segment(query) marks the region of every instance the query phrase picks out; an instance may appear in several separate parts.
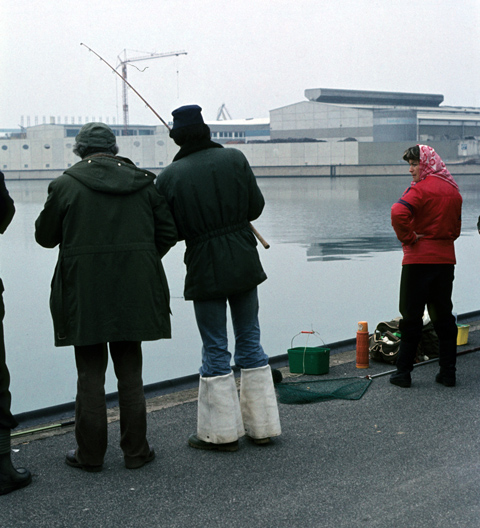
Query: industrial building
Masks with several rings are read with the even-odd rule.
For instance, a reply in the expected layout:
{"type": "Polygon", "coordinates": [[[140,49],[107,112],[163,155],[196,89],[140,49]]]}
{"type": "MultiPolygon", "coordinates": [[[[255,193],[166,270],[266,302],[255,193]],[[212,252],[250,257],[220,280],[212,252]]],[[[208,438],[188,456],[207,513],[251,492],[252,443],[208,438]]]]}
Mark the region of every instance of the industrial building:
{"type": "MultiPolygon", "coordinates": [[[[271,110],[269,118],[236,120],[226,119],[209,122],[213,141],[244,151],[257,176],[302,176],[381,174],[394,174],[404,172],[403,151],[414,143],[426,143],[434,147],[446,162],[454,164],[458,173],[476,173],[480,167],[476,164],[480,159],[480,108],[442,106],[444,96],[437,94],[383,92],[318,88],[305,90],[306,100],[271,110]]],[[[73,141],[82,124],[59,124],[54,122],[26,128],[0,136],[0,168],[8,178],[23,178],[54,177],[79,160],[72,152],[73,141]]],[[[121,155],[129,158],[138,166],[157,172],[171,162],[178,148],[168,137],[166,126],[110,125],[117,136],[121,155]]]]}

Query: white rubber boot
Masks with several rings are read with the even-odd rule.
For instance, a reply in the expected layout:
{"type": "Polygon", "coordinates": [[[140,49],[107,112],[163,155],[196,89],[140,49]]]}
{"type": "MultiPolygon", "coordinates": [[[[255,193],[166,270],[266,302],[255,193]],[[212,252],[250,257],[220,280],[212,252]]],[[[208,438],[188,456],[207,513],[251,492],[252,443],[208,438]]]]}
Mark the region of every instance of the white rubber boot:
{"type": "Polygon", "coordinates": [[[249,369],[241,369],[240,405],[246,434],[250,437],[257,443],[267,443],[271,437],[280,436],[281,430],[277,401],[272,376],[270,365],[264,367],[249,369]]]}
{"type": "Polygon", "coordinates": [[[233,372],[227,375],[212,377],[200,377],[198,401],[198,412],[197,435],[198,439],[207,442],[215,444],[223,444],[235,442],[245,434],[244,430],[237,389],[233,372]]]}

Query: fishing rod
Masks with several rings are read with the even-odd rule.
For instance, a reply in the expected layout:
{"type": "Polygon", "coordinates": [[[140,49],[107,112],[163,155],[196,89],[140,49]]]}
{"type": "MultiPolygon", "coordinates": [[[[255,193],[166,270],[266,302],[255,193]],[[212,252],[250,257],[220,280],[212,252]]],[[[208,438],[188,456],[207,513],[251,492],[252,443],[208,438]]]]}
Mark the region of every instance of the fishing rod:
{"type": "MultiPolygon", "coordinates": [[[[371,375],[362,376],[362,378],[372,379],[383,376],[391,374],[398,371],[395,369],[380,373],[371,375]]],[[[439,357],[437,357],[417,363],[413,365],[414,368],[439,361],[439,357]]],[[[458,356],[471,353],[480,351],[480,347],[475,347],[465,350],[456,353],[457,357],[458,356]]]]}
{"type": "MultiPolygon", "coordinates": [[[[11,433],[11,437],[17,437],[29,434],[42,433],[51,430],[74,425],[76,421],[72,420],[67,422],[57,423],[40,427],[11,433]]],[[[362,376],[358,376],[359,379],[366,379],[373,380],[373,379],[394,373],[397,370],[391,370],[371,375],[362,376]]],[[[272,374],[275,385],[282,382],[283,374],[277,369],[273,369],[272,374]]],[[[469,349],[457,352],[457,356],[480,351],[480,347],[474,347],[469,349]]],[[[434,358],[415,364],[414,363],[414,368],[436,362],[440,359],[438,358],[434,358]]]]}
{"type": "MultiPolygon", "coordinates": [[[[127,80],[114,68],[102,57],[96,52],[84,43],[80,43],[80,45],[85,47],[91,52],[95,55],[111,69],[115,74],[119,76],[126,85],[134,91],[134,92],[166,127],[170,132],[171,128],[169,126],[155,110],[127,80]]],[[[250,222],[250,227],[252,231],[257,238],[266,250],[271,246],[266,241],[255,228],[250,222]]]]}
{"type": "Polygon", "coordinates": [[[95,51],[83,43],[80,43],[80,45],[86,47],[89,51],[93,53],[103,62],[116,74],[120,77],[125,84],[134,91],[137,95],[146,105],[158,118],[165,126],[169,131],[171,130],[169,126],[162,118],[140,94],[123,76],[95,51]]]}
{"type": "Polygon", "coordinates": [[[58,423],[46,426],[42,426],[40,427],[11,433],[11,437],[21,436],[29,434],[40,433],[49,430],[69,426],[74,425],[76,421],[72,420],[66,422],[58,423]]]}

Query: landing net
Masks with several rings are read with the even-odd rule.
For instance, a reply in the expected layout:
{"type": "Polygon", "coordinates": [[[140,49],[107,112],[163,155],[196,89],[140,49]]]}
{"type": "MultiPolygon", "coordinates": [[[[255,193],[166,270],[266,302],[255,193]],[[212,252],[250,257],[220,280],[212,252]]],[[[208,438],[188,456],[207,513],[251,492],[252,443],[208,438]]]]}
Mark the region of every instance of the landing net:
{"type": "Polygon", "coordinates": [[[278,395],[280,403],[289,404],[302,404],[334,400],[334,399],[357,400],[362,397],[372,382],[373,379],[354,377],[352,378],[345,378],[291,382],[283,381],[276,385],[278,395]]]}

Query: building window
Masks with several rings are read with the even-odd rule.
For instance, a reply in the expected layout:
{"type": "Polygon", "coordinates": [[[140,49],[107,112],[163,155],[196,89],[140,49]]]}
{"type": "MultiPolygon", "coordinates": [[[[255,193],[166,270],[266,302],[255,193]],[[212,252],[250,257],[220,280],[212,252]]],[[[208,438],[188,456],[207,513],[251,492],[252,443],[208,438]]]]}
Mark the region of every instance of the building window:
{"type": "Polygon", "coordinates": [[[23,149],[28,150],[29,149],[29,145],[25,144],[22,146],[23,149]]]}
{"type": "Polygon", "coordinates": [[[3,168],[6,169],[7,169],[7,165],[3,165],[3,168]]]}
{"type": "Polygon", "coordinates": [[[2,150],[7,150],[8,148],[8,146],[6,145],[2,145],[2,150]]]}
{"type": "Polygon", "coordinates": [[[163,166],[163,162],[160,161],[159,164],[159,166],[163,166]]]}
{"type": "Polygon", "coordinates": [[[157,145],[162,146],[164,145],[164,142],[160,140],[158,142],[157,140],[157,145]]]}
{"type": "Polygon", "coordinates": [[[46,168],[49,168],[50,166],[50,164],[46,164],[46,168]]]}
{"type": "Polygon", "coordinates": [[[46,149],[50,149],[51,148],[49,144],[45,144],[44,147],[46,149]]]}
{"type": "Polygon", "coordinates": [[[24,168],[28,168],[28,164],[26,164],[25,163],[24,168]]]}
{"type": "Polygon", "coordinates": [[[140,146],[140,142],[138,141],[134,141],[133,145],[136,147],[139,147],[140,146]]]}

